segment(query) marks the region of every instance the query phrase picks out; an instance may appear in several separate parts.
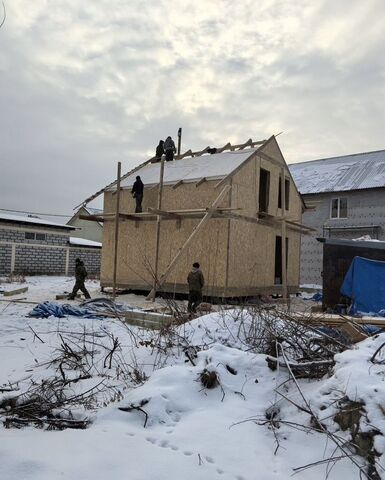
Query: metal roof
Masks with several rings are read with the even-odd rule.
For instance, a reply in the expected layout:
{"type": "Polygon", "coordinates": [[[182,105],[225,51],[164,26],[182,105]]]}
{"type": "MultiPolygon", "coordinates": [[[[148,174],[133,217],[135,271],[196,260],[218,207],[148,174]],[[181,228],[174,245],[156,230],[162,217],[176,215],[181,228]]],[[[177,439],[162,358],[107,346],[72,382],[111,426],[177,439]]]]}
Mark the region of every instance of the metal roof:
{"type": "Polygon", "coordinates": [[[318,241],[327,245],[336,245],[340,246],[357,248],[358,247],[362,248],[379,249],[385,249],[385,242],[377,240],[364,241],[356,240],[343,239],[327,238],[317,238],[318,241]]]}
{"type": "Polygon", "coordinates": [[[368,152],[303,162],[289,165],[290,171],[301,194],[308,194],[328,192],[336,192],[385,187],[385,150],[368,152]]]}
{"type": "Polygon", "coordinates": [[[19,223],[24,223],[38,225],[47,226],[57,228],[75,230],[76,227],[49,221],[37,217],[23,216],[0,213],[0,222],[19,223]]]}

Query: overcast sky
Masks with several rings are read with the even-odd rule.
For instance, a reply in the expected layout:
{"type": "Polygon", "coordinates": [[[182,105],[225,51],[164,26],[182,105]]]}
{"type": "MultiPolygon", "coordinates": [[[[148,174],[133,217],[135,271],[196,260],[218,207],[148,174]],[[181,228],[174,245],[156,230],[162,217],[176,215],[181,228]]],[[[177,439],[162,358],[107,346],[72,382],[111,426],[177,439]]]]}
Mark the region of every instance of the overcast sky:
{"type": "Polygon", "coordinates": [[[8,16],[0,32],[0,81],[1,93],[0,116],[0,208],[67,213],[77,204],[115,178],[117,160],[122,161],[124,172],[153,155],[156,144],[168,135],[175,137],[179,126],[183,127],[182,149],[220,146],[228,142],[243,142],[251,137],[258,140],[283,131],[278,140],[288,163],[343,154],[385,149],[385,0],[135,0],[4,0],[8,16]]]}

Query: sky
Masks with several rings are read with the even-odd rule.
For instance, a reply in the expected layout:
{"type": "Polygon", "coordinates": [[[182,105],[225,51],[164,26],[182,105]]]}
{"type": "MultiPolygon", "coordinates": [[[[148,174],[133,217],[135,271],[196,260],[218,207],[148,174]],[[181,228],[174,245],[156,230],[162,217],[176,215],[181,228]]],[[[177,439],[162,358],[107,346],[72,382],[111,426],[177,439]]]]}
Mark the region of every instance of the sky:
{"type": "Polygon", "coordinates": [[[288,163],[385,148],[384,128],[385,122],[385,0],[208,0],[65,0],[4,0],[7,16],[0,33],[0,208],[66,214],[86,198],[116,178],[117,161],[121,161],[123,173],[153,156],[156,145],[170,134],[176,140],[178,127],[183,127],[182,150],[221,146],[228,142],[242,143],[249,139],[260,140],[281,132],[278,141],[288,163]]]}

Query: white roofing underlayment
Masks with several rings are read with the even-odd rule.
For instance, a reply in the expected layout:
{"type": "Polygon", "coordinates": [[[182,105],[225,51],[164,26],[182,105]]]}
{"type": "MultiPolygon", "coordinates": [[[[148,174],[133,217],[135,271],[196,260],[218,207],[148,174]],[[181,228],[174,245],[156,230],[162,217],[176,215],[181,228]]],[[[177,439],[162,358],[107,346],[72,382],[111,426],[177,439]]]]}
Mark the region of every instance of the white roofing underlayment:
{"type": "Polygon", "coordinates": [[[335,192],[385,187],[385,150],[329,158],[298,163],[289,165],[290,171],[301,194],[309,194],[327,192],[335,192]]]}
{"type": "MultiPolygon", "coordinates": [[[[164,163],[164,184],[173,184],[180,181],[189,182],[198,181],[203,178],[210,179],[219,179],[223,178],[229,174],[255,152],[259,148],[246,148],[248,149],[214,154],[209,154],[193,157],[189,157],[164,163]]],[[[147,164],[122,180],[121,184],[121,188],[131,188],[137,176],[140,176],[145,186],[155,185],[159,183],[160,173],[160,162],[147,164]]],[[[116,190],[116,184],[106,189],[112,191],[116,190]]]]}
{"type": "Polygon", "coordinates": [[[103,243],[95,241],[81,238],[75,237],[70,237],[69,239],[69,243],[72,245],[86,246],[93,247],[97,247],[101,248],[103,243]]]}
{"type": "Polygon", "coordinates": [[[74,230],[76,227],[71,226],[54,222],[48,221],[44,219],[40,218],[7,214],[0,212],[0,220],[9,222],[28,223],[39,225],[43,225],[47,226],[58,227],[65,229],[70,229],[74,230]]]}

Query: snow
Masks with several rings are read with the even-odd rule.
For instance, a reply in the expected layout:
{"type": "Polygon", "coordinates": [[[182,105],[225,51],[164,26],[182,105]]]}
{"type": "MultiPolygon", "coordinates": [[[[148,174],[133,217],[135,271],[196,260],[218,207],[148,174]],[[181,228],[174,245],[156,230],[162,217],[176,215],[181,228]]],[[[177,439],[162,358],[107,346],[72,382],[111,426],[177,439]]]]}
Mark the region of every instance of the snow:
{"type": "Polygon", "coordinates": [[[0,212],[0,220],[11,222],[31,223],[31,224],[51,226],[75,230],[76,227],[71,226],[54,222],[48,221],[41,218],[16,215],[7,214],[0,212]]]}
{"type": "MultiPolygon", "coordinates": [[[[204,177],[208,179],[219,179],[224,177],[230,173],[254,153],[258,148],[247,148],[245,150],[206,155],[191,158],[187,157],[183,159],[164,163],[164,184],[170,184],[175,183],[181,180],[188,182],[196,181],[204,177]]],[[[160,171],[160,162],[148,164],[124,178],[121,182],[121,188],[128,188],[132,186],[135,181],[136,176],[140,176],[143,183],[147,186],[159,183],[160,171]]],[[[116,185],[107,188],[107,190],[116,190],[116,185]]]]}
{"type": "MultiPolygon", "coordinates": [[[[59,373],[57,367],[49,363],[62,344],[58,331],[67,341],[85,330],[98,339],[92,366],[93,378],[70,385],[74,393],[90,388],[101,379],[120,393],[114,398],[104,393],[98,397],[98,405],[87,411],[80,406],[76,415],[87,414],[93,423],[85,430],[48,431],[31,427],[20,429],[0,427],[0,479],[5,480],[15,479],[52,480],[63,478],[73,480],[115,480],[129,478],[133,480],[222,479],[253,480],[284,480],[292,477],[294,468],[330,457],[336,447],[325,435],[310,428],[300,431],[283,422],[275,434],[265,422],[265,411],[278,402],[281,420],[309,425],[309,416],[297,408],[294,403],[302,405],[304,401],[295,385],[287,382],[288,373],[282,370],[272,371],[266,366],[265,355],[256,353],[248,344],[250,329],[256,327],[249,312],[236,309],[208,314],[178,327],[174,339],[180,339],[173,350],[158,350],[153,346],[159,334],[127,325],[110,317],[100,320],[69,318],[30,319],[25,316],[34,305],[2,302],[0,306],[0,387],[16,381],[21,392],[33,382],[38,383],[59,373]],[[104,367],[104,345],[111,343],[112,336],[119,339],[120,347],[110,370],[104,367]],[[203,369],[217,372],[221,387],[204,389],[198,378],[203,369]],[[137,368],[148,381],[134,383],[124,372],[117,378],[114,371],[125,364],[137,368]],[[193,363],[187,359],[183,348],[186,344],[197,353],[193,363]],[[146,427],[144,413],[138,410],[124,411],[118,409],[141,405],[148,416],[146,427]],[[276,393],[283,381],[286,395],[290,402],[276,393]],[[135,345],[134,336],[142,340],[135,345]]],[[[373,426],[382,433],[374,440],[383,466],[385,447],[385,422],[382,407],[385,403],[384,366],[372,364],[369,360],[374,351],[385,341],[385,333],[365,341],[337,356],[335,371],[331,377],[318,380],[298,380],[304,395],[314,412],[336,432],[338,427],[333,420],[337,395],[365,401],[369,429],[373,426]]],[[[30,301],[50,300],[56,293],[71,289],[73,278],[58,277],[28,277],[29,291],[22,295],[30,301]]],[[[328,478],[358,480],[360,475],[348,459],[336,463],[328,478]]],[[[296,474],[297,479],[324,480],[327,466],[322,464],[296,474]]],[[[97,281],[87,281],[92,297],[100,295],[97,281]]],[[[66,370],[66,376],[76,378],[79,372],[66,370]]],[[[338,432],[342,436],[348,438],[348,432],[338,432]]],[[[0,401],[6,394],[0,394],[0,401]]]]}
{"type": "Polygon", "coordinates": [[[376,239],[372,239],[370,235],[363,235],[363,236],[356,238],[351,239],[354,241],[358,241],[375,242],[380,242],[384,243],[380,240],[376,239]]]}
{"type": "Polygon", "coordinates": [[[385,150],[343,156],[298,163],[289,165],[290,171],[301,194],[308,194],[324,192],[338,192],[371,188],[385,187],[385,150]]]}
{"type": "Polygon", "coordinates": [[[88,246],[93,247],[97,247],[101,248],[103,243],[95,241],[81,238],[77,237],[70,237],[69,239],[69,243],[73,245],[88,246]]]}

